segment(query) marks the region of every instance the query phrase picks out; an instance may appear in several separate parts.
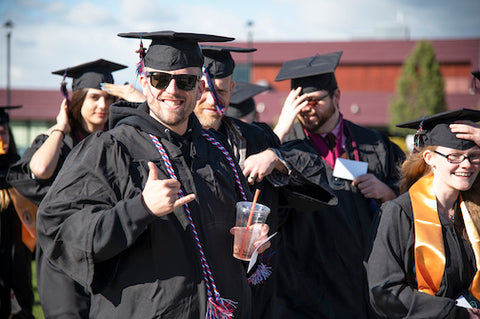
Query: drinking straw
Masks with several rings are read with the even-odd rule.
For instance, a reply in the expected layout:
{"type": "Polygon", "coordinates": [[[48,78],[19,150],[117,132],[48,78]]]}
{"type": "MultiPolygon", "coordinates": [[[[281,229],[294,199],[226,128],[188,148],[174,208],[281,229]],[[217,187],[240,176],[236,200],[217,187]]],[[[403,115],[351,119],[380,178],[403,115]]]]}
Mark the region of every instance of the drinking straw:
{"type": "Polygon", "coordinates": [[[252,219],[254,210],[255,210],[255,206],[258,199],[259,193],[260,193],[260,189],[256,189],[254,197],[248,219],[246,228],[242,242],[239,254],[239,256],[242,256],[243,254],[246,238],[247,237],[246,235],[248,231],[251,224],[252,219]]]}

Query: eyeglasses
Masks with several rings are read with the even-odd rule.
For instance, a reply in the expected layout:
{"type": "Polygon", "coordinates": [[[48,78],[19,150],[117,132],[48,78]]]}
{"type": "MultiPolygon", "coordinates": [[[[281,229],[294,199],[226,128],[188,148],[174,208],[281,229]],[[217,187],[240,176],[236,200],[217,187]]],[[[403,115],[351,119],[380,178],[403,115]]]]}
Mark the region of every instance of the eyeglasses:
{"type": "Polygon", "coordinates": [[[322,101],[329,96],[330,96],[330,93],[325,94],[325,95],[318,98],[307,98],[307,105],[313,106],[322,101]]]}
{"type": "Polygon", "coordinates": [[[462,163],[465,159],[468,159],[471,164],[479,164],[480,162],[480,153],[476,153],[468,155],[458,154],[453,153],[451,154],[446,155],[441,153],[437,151],[433,151],[437,154],[442,156],[446,158],[448,162],[454,164],[458,164],[462,163]]]}
{"type": "Polygon", "coordinates": [[[171,80],[175,79],[176,86],[181,90],[188,91],[192,90],[195,86],[199,78],[197,75],[187,74],[171,74],[163,72],[147,72],[147,75],[150,79],[150,84],[154,87],[158,89],[163,89],[167,88],[171,80]]]}

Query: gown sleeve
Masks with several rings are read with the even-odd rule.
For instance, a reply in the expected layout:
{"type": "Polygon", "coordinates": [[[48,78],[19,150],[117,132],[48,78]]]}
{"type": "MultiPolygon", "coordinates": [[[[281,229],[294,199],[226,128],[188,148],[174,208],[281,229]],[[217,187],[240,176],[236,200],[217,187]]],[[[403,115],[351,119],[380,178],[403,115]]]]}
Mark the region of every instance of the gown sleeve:
{"type": "Polygon", "coordinates": [[[430,295],[419,291],[415,288],[417,284],[414,273],[414,252],[414,234],[412,218],[405,211],[401,205],[394,201],[390,201],[383,205],[380,212],[381,216],[371,251],[366,264],[370,298],[371,303],[377,313],[389,318],[469,318],[466,309],[455,306],[455,300],[449,298],[430,295]]]}
{"type": "Polygon", "coordinates": [[[133,175],[130,168],[130,160],[119,143],[107,138],[97,138],[93,133],[71,152],[63,167],[39,208],[37,220],[38,239],[46,257],[54,264],[79,283],[89,288],[93,280],[94,263],[105,261],[115,256],[133,244],[138,237],[146,230],[148,225],[156,218],[147,211],[141,201],[141,187],[134,187],[131,176],[133,175]]]}
{"type": "Polygon", "coordinates": [[[73,140],[70,135],[66,135],[63,142],[60,150],[60,154],[57,165],[54,172],[50,178],[46,179],[39,179],[34,177],[30,169],[30,161],[35,153],[45,142],[48,138],[48,136],[44,134],[40,134],[35,139],[30,147],[25,150],[20,160],[13,164],[9,169],[7,179],[12,186],[16,188],[19,193],[38,206],[45,196],[61,168],[63,163],[71,150],[73,146],[73,140]]]}
{"type": "Polygon", "coordinates": [[[386,147],[387,152],[386,157],[387,161],[385,170],[387,173],[385,183],[387,185],[398,195],[400,186],[400,170],[401,164],[405,161],[406,157],[405,154],[400,147],[396,144],[387,139],[389,138],[384,136],[383,137],[386,147]]]}

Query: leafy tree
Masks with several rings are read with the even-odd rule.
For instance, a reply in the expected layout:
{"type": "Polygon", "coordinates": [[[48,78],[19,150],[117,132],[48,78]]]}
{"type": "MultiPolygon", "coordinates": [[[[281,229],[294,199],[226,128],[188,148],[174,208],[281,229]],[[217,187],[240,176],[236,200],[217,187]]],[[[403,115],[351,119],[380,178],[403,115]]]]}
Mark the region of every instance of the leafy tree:
{"type": "Polygon", "coordinates": [[[435,57],[435,51],[432,44],[426,41],[420,41],[416,45],[413,51],[407,58],[404,63],[401,76],[397,82],[397,96],[390,103],[390,110],[389,133],[396,135],[405,135],[411,133],[411,130],[396,128],[396,124],[447,110],[444,89],[444,81],[440,71],[440,66],[435,57]]]}

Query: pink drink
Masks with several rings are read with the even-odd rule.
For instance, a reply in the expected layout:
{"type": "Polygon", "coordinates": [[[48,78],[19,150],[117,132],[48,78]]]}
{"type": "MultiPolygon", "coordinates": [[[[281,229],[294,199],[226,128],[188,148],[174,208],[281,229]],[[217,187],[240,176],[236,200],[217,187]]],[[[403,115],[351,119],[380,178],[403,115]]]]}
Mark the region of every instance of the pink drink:
{"type": "Polygon", "coordinates": [[[234,237],[233,256],[238,259],[246,261],[249,261],[255,248],[253,244],[259,239],[260,235],[261,225],[259,224],[249,226],[248,232],[245,227],[240,227],[236,229],[234,237]],[[240,255],[242,244],[244,245],[243,249],[243,253],[240,255]]]}

